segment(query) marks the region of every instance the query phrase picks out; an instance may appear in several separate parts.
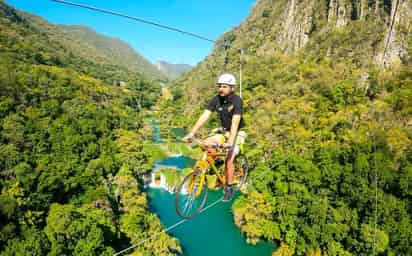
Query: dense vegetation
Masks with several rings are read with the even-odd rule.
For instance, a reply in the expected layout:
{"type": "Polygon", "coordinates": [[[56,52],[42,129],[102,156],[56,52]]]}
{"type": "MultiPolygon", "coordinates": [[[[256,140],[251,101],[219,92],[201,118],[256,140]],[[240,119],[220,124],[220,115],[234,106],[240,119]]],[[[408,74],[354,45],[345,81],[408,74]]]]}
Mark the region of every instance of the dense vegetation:
{"type": "MultiPolygon", "coordinates": [[[[82,58],[37,29],[17,11],[0,2],[0,243],[0,255],[110,255],[163,229],[159,219],[148,211],[148,203],[137,176],[150,170],[148,151],[143,151],[145,124],[142,114],[154,104],[160,92],[160,85],[146,80],[136,73],[115,65],[106,65],[82,58]],[[127,82],[119,86],[112,83],[118,80],[127,82]]],[[[133,255],[173,255],[181,251],[178,241],[163,233],[156,240],[152,240],[135,249],[133,255]]]]}
{"type": "Polygon", "coordinates": [[[29,21],[31,25],[55,41],[57,41],[67,49],[71,51],[74,55],[82,57],[84,59],[91,60],[95,63],[106,65],[112,65],[118,68],[120,67],[132,72],[138,72],[152,79],[165,79],[166,77],[153,65],[150,62],[140,55],[126,43],[118,39],[105,36],[87,27],[75,25],[68,26],[66,25],[54,25],[39,17],[25,12],[19,12],[20,15],[29,21]]]}
{"type": "MultiPolygon", "coordinates": [[[[398,45],[388,45],[388,61],[395,60],[390,67],[378,61],[386,40],[392,7],[391,1],[282,1],[260,0],[245,23],[221,38],[210,56],[171,86],[172,96],[164,87],[160,98],[161,87],[124,66],[107,62],[104,56],[92,58],[79,54],[74,47],[57,41],[53,33],[58,33],[59,26],[44,32],[32,18],[0,3],[0,255],[98,255],[110,255],[162,229],[158,217],[148,212],[148,203],[137,176],[148,171],[154,158],[164,156],[164,151],[181,152],[179,144],[170,144],[166,150],[145,143],[150,138],[145,113],[156,104],[159,111],[153,112],[163,128],[192,126],[208,99],[214,92],[214,80],[221,71],[237,72],[238,63],[237,46],[246,48],[243,95],[248,136],[246,148],[252,169],[249,190],[233,203],[234,221],[252,244],[262,239],[280,244],[273,255],[373,255],[412,255],[412,73],[411,66],[412,42],[407,1],[402,1],[399,9],[403,19],[394,19],[398,45]],[[223,41],[230,41],[233,47],[229,54],[231,63],[223,68],[223,41]],[[336,3],[343,4],[344,9],[336,7],[336,3]]],[[[172,255],[182,252],[178,242],[166,235],[161,236],[135,249],[133,255],[172,255]]],[[[217,125],[214,119],[207,128],[217,125]]],[[[176,180],[171,172],[167,179],[176,180]]]]}
{"type": "MultiPolygon", "coordinates": [[[[297,8],[294,15],[285,4],[296,1],[275,1],[263,0],[258,2],[248,19],[237,28],[223,36],[210,56],[172,86],[174,100],[164,100],[159,103],[164,126],[190,127],[202,111],[206,102],[215,91],[213,85],[217,75],[226,70],[236,72],[238,65],[237,47],[247,47],[245,62],[243,95],[245,107],[246,130],[249,135],[246,148],[253,169],[250,190],[233,203],[234,220],[251,243],[264,239],[280,244],[273,255],[374,255],[412,255],[412,70],[410,64],[412,34],[406,34],[409,44],[407,54],[385,70],[381,64],[377,65],[375,54],[383,49],[385,35],[390,6],[377,6],[378,14],[370,13],[360,20],[355,12],[343,27],[328,24],[326,8],[314,8],[314,29],[305,45],[295,50],[288,48],[294,41],[277,33],[288,33],[280,29],[287,18],[281,15],[292,13],[295,21],[307,13],[297,8]],[[231,41],[233,48],[229,53],[232,63],[223,68],[223,41],[231,41]],[[375,196],[378,208],[375,213],[375,196]],[[286,48],[276,47],[283,44],[286,48]]],[[[395,27],[403,32],[408,23],[407,15],[402,23],[395,27]]],[[[307,4],[315,2],[321,5],[321,1],[303,1],[307,4]]],[[[399,9],[405,13],[408,9],[399,9]]]]}

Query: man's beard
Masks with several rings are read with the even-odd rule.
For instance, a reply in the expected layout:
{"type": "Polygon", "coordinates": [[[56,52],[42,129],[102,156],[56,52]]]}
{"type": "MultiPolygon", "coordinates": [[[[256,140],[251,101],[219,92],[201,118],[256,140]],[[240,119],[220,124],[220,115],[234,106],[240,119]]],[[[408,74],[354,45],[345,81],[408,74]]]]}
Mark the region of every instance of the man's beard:
{"type": "Polygon", "coordinates": [[[232,93],[230,92],[227,94],[226,94],[223,92],[219,92],[218,94],[223,97],[226,97],[230,95],[232,93]]]}

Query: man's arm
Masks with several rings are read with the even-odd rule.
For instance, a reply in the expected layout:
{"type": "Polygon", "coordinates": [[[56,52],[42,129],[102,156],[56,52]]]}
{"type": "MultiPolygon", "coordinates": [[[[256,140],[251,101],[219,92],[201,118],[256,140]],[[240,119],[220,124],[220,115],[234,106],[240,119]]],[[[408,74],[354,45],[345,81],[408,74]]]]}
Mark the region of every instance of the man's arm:
{"type": "Polygon", "coordinates": [[[241,115],[237,114],[235,114],[234,116],[233,114],[231,128],[229,137],[227,143],[229,146],[233,146],[235,142],[236,136],[240,122],[241,118],[241,115]]]}
{"type": "Polygon", "coordinates": [[[203,125],[209,118],[212,112],[209,110],[205,110],[201,116],[199,118],[193,127],[190,131],[189,134],[184,137],[183,140],[186,141],[190,138],[194,136],[196,133],[203,125]]]}

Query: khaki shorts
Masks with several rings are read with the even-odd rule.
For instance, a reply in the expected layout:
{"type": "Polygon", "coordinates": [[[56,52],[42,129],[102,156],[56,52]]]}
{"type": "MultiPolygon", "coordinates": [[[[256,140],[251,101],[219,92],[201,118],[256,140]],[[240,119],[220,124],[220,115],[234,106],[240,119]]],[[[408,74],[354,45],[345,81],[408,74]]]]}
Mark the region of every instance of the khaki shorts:
{"type": "MultiPolygon", "coordinates": [[[[215,134],[208,136],[205,140],[206,142],[214,144],[216,143],[219,144],[223,144],[228,138],[230,134],[229,132],[225,132],[224,134],[218,133],[220,134],[215,134]]],[[[243,145],[247,136],[246,132],[239,130],[237,135],[234,150],[235,155],[239,154],[239,153],[242,148],[243,151],[243,145]]]]}

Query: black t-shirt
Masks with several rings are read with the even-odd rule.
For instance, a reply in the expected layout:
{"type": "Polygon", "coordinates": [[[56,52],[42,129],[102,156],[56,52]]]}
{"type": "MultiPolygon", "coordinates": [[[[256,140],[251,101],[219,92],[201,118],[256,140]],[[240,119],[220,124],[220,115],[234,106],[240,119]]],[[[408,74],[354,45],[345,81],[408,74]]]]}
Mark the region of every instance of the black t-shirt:
{"type": "Polygon", "coordinates": [[[238,129],[244,127],[244,121],[242,116],[243,114],[243,110],[242,99],[238,96],[232,93],[232,94],[223,97],[219,95],[217,95],[211,99],[211,101],[207,104],[206,108],[211,111],[217,111],[222,126],[225,130],[230,131],[232,120],[233,115],[237,114],[241,115],[241,118],[238,129]]]}

